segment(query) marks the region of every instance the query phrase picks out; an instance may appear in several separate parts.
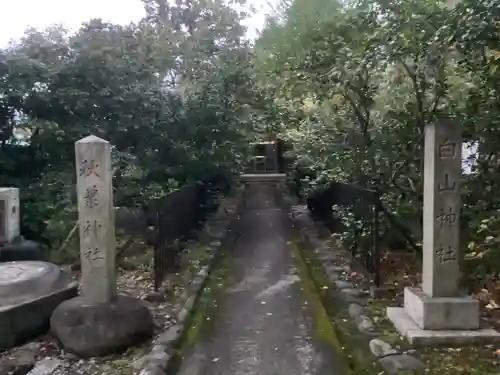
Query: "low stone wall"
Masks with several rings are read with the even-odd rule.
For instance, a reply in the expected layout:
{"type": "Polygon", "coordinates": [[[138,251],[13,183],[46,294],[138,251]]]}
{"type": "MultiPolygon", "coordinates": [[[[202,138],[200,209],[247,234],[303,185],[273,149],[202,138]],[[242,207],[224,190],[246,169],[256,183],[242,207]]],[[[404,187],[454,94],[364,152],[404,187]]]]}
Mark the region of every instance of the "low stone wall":
{"type": "Polygon", "coordinates": [[[315,258],[321,266],[322,270],[328,280],[330,292],[329,296],[335,299],[335,304],[341,304],[347,311],[345,315],[352,321],[348,324],[359,332],[355,334],[361,339],[356,341],[365,347],[360,350],[371,352],[374,366],[374,373],[378,373],[376,369],[381,368],[389,375],[402,373],[407,374],[419,374],[425,371],[424,363],[407,352],[401,352],[380,338],[383,334],[377,330],[376,324],[365,307],[371,298],[368,279],[358,273],[355,282],[348,276],[354,273],[352,269],[353,260],[351,254],[340,246],[340,241],[325,241],[320,239],[319,233],[322,228],[311,219],[307,207],[303,205],[291,205],[291,217],[305,247],[302,251],[306,252],[307,256],[315,258]]]}
{"type": "Polygon", "coordinates": [[[210,253],[208,262],[199,271],[192,280],[189,286],[186,300],[176,319],[177,323],[161,334],[156,339],[149,354],[145,356],[140,360],[141,364],[140,368],[139,375],[164,375],[166,370],[169,366],[171,361],[174,357],[174,347],[178,342],[189,325],[190,317],[196,302],[203,289],[205,284],[217,258],[218,253],[222,249],[229,248],[233,246],[239,235],[239,219],[240,213],[244,205],[244,189],[239,189],[235,196],[223,200],[220,205],[216,213],[207,220],[204,230],[201,236],[201,240],[207,243],[210,253]]]}

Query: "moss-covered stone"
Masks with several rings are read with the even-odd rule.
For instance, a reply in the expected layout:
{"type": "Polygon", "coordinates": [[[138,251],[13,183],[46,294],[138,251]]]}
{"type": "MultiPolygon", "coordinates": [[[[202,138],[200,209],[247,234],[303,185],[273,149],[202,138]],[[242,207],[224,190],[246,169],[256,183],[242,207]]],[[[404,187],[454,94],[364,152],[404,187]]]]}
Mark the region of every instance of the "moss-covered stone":
{"type": "Polygon", "coordinates": [[[324,312],[325,316],[320,316],[318,320],[320,329],[327,332],[328,340],[336,349],[340,349],[344,355],[349,367],[353,374],[360,375],[380,375],[381,369],[371,356],[368,345],[367,337],[361,334],[347,312],[348,306],[343,300],[331,287],[326,275],[323,270],[321,262],[317,258],[313,251],[309,250],[307,244],[299,239],[295,237],[294,246],[294,252],[297,256],[298,262],[306,277],[311,286],[314,287],[322,306],[319,310],[324,312]],[[332,330],[324,329],[324,328],[327,321],[332,330]]]}
{"type": "Polygon", "coordinates": [[[175,354],[171,361],[167,374],[176,374],[181,362],[183,355],[197,343],[201,339],[208,337],[213,332],[213,324],[216,318],[218,302],[222,293],[230,282],[230,272],[232,260],[230,256],[226,253],[221,253],[208,277],[207,281],[201,292],[187,321],[187,326],[181,338],[177,344],[175,354]]]}

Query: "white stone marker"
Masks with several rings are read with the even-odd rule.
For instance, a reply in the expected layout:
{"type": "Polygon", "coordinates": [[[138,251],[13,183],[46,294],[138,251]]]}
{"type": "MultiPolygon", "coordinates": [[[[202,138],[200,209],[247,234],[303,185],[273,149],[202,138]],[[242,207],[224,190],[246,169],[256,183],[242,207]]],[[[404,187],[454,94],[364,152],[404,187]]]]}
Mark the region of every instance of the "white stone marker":
{"type": "Polygon", "coordinates": [[[79,223],[81,269],[82,273],[82,290],[84,303],[90,305],[110,303],[116,296],[115,242],[115,233],[112,182],[111,152],[109,142],[92,135],[75,142],[79,223]]]}
{"type": "Polygon", "coordinates": [[[460,214],[461,204],[460,193],[462,140],[460,127],[447,121],[426,125],[425,134],[424,196],[423,231],[423,279],[422,288],[404,288],[404,308],[387,308],[387,315],[401,334],[405,335],[411,343],[418,345],[437,345],[499,342],[500,335],[492,329],[480,329],[479,302],[475,299],[462,293],[459,286],[460,276],[459,262],[460,242],[460,214]]]}
{"type": "Polygon", "coordinates": [[[11,243],[14,239],[20,235],[19,188],[0,188],[0,244],[5,243],[11,243]]]}

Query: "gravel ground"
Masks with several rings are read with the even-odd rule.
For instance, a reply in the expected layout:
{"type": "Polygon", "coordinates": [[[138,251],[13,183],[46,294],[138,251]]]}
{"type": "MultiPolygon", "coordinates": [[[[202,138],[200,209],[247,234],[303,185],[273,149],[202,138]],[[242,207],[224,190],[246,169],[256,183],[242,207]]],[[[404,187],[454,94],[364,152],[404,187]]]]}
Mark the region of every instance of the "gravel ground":
{"type": "MultiPolygon", "coordinates": [[[[137,372],[136,361],[148,352],[151,341],[146,342],[119,355],[114,355],[101,358],[81,359],[61,349],[53,336],[47,334],[24,345],[0,354],[0,375],[19,375],[26,374],[35,363],[50,358],[59,360],[61,364],[51,375],[93,375],[116,374],[133,374],[137,372]]],[[[155,325],[154,338],[162,332],[176,323],[175,317],[182,305],[184,288],[192,270],[185,270],[184,275],[174,274],[169,276],[163,285],[167,292],[167,299],[158,301],[151,297],[150,293],[154,291],[149,265],[129,266],[135,261],[128,259],[128,269],[120,269],[117,280],[118,293],[125,294],[141,299],[153,314],[155,325]]],[[[74,278],[78,280],[80,275],[78,271],[73,271],[74,278]]],[[[141,259],[152,258],[143,253],[141,259]]]]}
{"type": "MultiPolygon", "coordinates": [[[[42,336],[35,340],[6,352],[0,353],[0,375],[26,375],[34,366],[38,366],[42,363],[50,364],[51,360],[58,361],[58,368],[54,371],[47,371],[37,372],[36,375],[130,375],[138,373],[142,365],[141,358],[150,351],[151,344],[159,334],[176,324],[176,317],[187,297],[187,290],[190,282],[208,258],[207,248],[198,242],[188,243],[183,252],[180,263],[180,273],[168,275],[161,289],[166,291],[165,298],[158,298],[158,293],[154,293],[151,268],[150,264],[153,258],[152,249],[137,241],[127,252],[132,254],[120,260],[117,278],[117,285],[118,293],[125,294],[141,299],[150,310],[153,315],[155,326],[153,338],[141,345],[129,349],[124,353],[101,358],[81,359],[61,349],[54,337],[49,334],[42,336]]],[[[227,214],[235,208],[235,203],[228,199],[222,205],[221,211],[227,214]]],[[[79,271],[72,271],[75,280],[79,279],[79,271]]],[[[208,238],[211,228],[211,224],[206,227],[208,238]]],[[[217,226],[216,220],[212,225],[217,226]]]]}

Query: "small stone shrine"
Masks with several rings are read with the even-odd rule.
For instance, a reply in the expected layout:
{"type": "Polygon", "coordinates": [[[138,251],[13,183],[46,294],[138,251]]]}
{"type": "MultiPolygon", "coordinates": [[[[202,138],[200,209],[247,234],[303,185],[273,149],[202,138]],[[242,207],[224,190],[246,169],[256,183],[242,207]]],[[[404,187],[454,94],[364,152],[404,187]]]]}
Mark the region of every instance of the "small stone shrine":
{"type": "Polygon", "coordinates": [[[23,239],[20,234],[20,212],[19,189],[11,187],[9,188],[0,188],[0,262],[14,261],[19,260],[40,260],[40,248],[37,243],[23,239]]]}
{"type": "Polygon", "coordinates": [[[10,243],[20,235],[19,214],[19,190],[16,188],[0,188],[0,243],[10,243]]]}
{"type": "Polygon", "coordinates": [[[20,213],[19,190],[15,188],[0,188],[0,263],[0,306],[0,350],[6,350],[26,340],[43,333],[48,329],[51,315],[55,308],[63,301],[77,295],[78,287],[69,274],[52,264],[39,261],[40,253],[38,244],[32,241],[24,240],[20,235],[20,213]]]}
{"type": "Polygon", "coordinates": [[[480,322],[479,301],[463,293],[460,287],[459,255],[460,251],[460,220],[461,200],[460,193],[462,140],[460,127],[446,120],[427,126],[425,130],[424,199],[423,228],[423,276],[422,288],[406,288],[404,292],[404,308],[389,307],[386,314],[400,333],[416,346],[460,345],[471,344],[486,344],[500,341],[500,334],[480,322]]]}
{"type": "Polygon", "coordinates": [[[71,275],[53,264],[39,261],[1,262],[0,265],[0,350],[6,350],[24,341],[47,331],[51,315],[55,308],[63,301],[78,294],[78,284],[72,280],[71,275]]]}
{"type": "Polygon", "coordinates": [[[81,357],[86,357],[106,355],[126,348],[150,337],[153,332],[153,318],[148,308],[135,298],[116,294],[115,239],[114,209],[112,183],[111,149],[109,142],[92,135],[75,143],[78,200],[82,296],[63,302],[54,312],[51,319],[51,328],[65,349],[81,357]]]}

